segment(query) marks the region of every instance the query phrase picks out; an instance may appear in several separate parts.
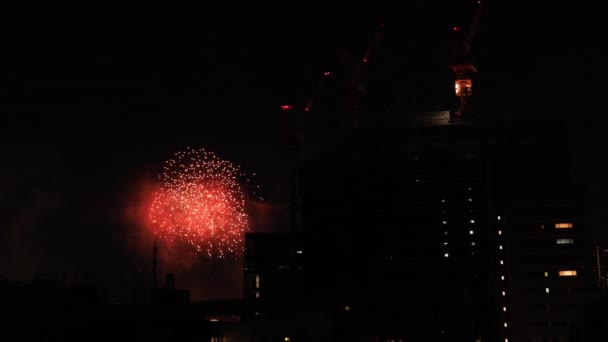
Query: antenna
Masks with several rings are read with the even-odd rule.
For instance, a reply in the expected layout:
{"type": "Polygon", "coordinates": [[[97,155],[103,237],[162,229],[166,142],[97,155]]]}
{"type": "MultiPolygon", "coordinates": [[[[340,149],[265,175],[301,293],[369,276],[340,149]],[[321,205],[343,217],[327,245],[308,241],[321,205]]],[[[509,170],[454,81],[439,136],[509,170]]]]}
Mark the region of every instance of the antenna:
{"type": "Polygon", "coordinates": [[[157,289],[157,265],[158,261],[157,256],[159,248],[156,240],[155,240],[153,248],[153,259],[152,278],[153,283],[152,286],[154,290],[157,289]]]}

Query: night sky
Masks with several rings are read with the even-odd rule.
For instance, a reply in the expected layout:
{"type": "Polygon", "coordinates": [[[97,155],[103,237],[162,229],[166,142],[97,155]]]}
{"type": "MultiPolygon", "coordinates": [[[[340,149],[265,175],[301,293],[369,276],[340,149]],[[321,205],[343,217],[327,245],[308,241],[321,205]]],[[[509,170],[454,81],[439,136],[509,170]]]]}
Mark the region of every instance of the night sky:
{"type": "MultiPolygon", "coordinates": [[[[415,61],[426,60],[442,65],[441,47],[451,27],[467,20],[472,13],[469,1],[453,1],[411,1],[409,8],[396,2],[361,2],[330,5],[310,2],[206,2],[182,4],[166,1],[134,5],[93,2],[82,4],[15,5],[3,13],[2,116],[0,147],[3,162],[0,171],[0,277],[21,278],[40,272],[120,264],[130,253],[123,247],[128,225],[120,219],[142,179],[153,178],[168,155],[187,146],[206,147],[256,173],[270,200],[280,200],[284,194],[277,190],[285,174],[286,148],[282,140],[279,105],[287,103],[303,106],[324,71],[335,68],[343,54],[358,56],[364,52],[380,22],[404,64],[395,68],[395,79],[385,80],[394,91],[408,76],[403,70],[416,69],[415,61]]],[[[588,187],[597,231],[602,238],[608,237],[602,224],[608,217],[603,211],[607,187],[603,148],[607,140],[603,127],[607,121],[603,105],[606,54],[597,12],[586,3],[553,4],[543,8],[529,8],[525,2],[487,1],[474,49],[480,75],[479,86],[484,95],[484,115],[566,120],[571,131],[575,179],[588,187]]],[[[384,66],[384,75],[391,75],[391,66],[384,66]]]]}

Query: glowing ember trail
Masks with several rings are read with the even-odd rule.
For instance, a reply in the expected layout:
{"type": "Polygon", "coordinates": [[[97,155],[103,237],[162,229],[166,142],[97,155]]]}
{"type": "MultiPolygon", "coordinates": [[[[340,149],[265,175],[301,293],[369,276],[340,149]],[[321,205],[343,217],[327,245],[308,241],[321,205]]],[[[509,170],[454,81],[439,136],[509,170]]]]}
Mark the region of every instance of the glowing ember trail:
{"type": "Polygon", "coordinates": [[[248,218],[245,209],[245,196],[239,180],[242,175],[238,167],[228,161],[220,159],[214,154],[203,149],[189,149],[175,153],[174,158],[166,161],[163,172],[160,176],[161,187],[155,194],[149,213],[155,236],[160,240],[179,248],[191,248],[198,254],[212,258],[224,258],[242,254],[244,233],[248,230],[248,218]]]}

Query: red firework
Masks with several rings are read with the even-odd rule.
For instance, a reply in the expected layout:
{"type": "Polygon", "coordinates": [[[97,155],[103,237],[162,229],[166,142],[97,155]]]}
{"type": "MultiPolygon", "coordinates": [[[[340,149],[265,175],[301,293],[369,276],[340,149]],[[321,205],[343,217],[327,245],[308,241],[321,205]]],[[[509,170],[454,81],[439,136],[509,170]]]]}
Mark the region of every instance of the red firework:
{"type": "Polygon", "coordinates": [[[185,151],[176,152],[173,158],[165,162],[164,170],[160,177],[162,183],[160,189],[156,192],[150,209],[149,216],[157,238],[172,245],[186,246],[193,249],[196,253],[213,258],[223,258],[242,254],[244,233],[248,230],[248,218],[245,208],[245,197],[240,180],[241,174],[239,168],[228,161],[220,159],[214,154],[203,149],[189,149],[185,151]]]}

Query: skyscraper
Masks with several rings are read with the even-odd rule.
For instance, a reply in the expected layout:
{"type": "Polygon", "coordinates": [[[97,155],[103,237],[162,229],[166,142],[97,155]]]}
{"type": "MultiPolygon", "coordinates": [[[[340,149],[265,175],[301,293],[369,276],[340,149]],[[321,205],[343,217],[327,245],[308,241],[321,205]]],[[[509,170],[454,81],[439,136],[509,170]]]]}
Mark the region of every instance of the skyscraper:
{"type": "MultiPolygon", "coordinates": [[[[571,180],[566,128],[558,122],[498,121],[475,107],[474,75],[477,70],[467,54],[450,63],[452,88],[457,99],[450,109],[442,91],[437,102],[427,93],[443,86],[447,75],[433,70],[435,61],[424,63],[422,54],[410,58],[416,62],[404,66],[395,61],[394,47],[381,46],[375,50],[375,58],[385,58],[385,69],[370,64],[367,76],[356,80],[367,80],[366,101],[357,114],[357,125],[346,125],[352,108],[334,106],[317,109],[305,117],[338,122],[331,138],[315,145],[316,153],[303,162],[299,170],[303,233],[324,241],[323,253],[306,267],[308,277],[314,277],[315,269],[324,275],[320,298],[331,299],[333,337],[337,339],[455,341],[533,341],[547,339],[567,340],[572,326],[579,320],[582,307],[592,294],[590,230],[586,222],[585,195],[571,180]],[[384,85],[387,79],[393,80],[391,86],[384,85]]],[[[319,136],[310,134],[304,145],[319,136]]],[[[301,293],[311,283],[302,282],[301,293]]],[[[330,103],[335,94],[328,94],[330,103]]]]}
{"type": "MultiPolygon", "coordinates": [[[[371,127],[352,138],[348,157],[319,161],[316,171],[303,172],[304,229],[326,232],[326,237],[335,241],[336,289],[345,302],[357,303],[364,307],[372,303],[383,312],[398,306],[401,316],[390,316],[425,321],[423,331],[437,326],[435,333],[456,338],[515,340],[538,337],[567,336],[568,326],[577,319],[577,311],[591,294],[591,234],[587,222],[583,191],[571,183],[564,128],[558,124],[525,122],[513,123],[463,122],[450,120],[450,112],[428,112],[404,117],[386,124],[371,127]],[[343,160],[340,167],[332,166],[337,160],[343,160]]],[[[382,315],[375,313],[367,318],[376,319],[382,315]]]]}

